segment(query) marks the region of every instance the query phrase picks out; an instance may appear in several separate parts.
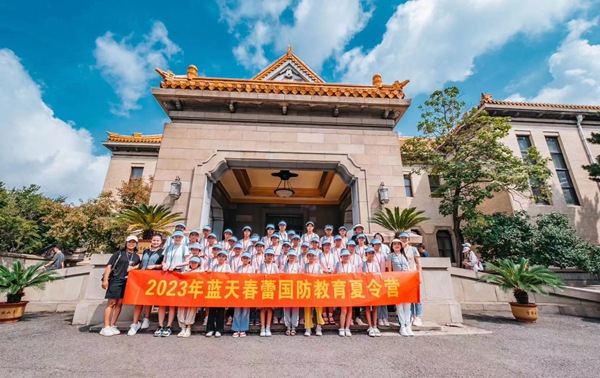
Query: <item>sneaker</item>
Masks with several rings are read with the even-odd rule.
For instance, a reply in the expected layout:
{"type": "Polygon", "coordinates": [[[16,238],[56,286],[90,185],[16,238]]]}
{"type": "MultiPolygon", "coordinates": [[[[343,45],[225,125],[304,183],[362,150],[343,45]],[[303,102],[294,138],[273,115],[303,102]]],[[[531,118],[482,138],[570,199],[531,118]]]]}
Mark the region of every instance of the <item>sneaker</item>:
{"type": "Polygon", "coordinates": [[[345,332],[343,328],[340,328],[338,332],[339,336],[343,337],[345,336],[345,332]]]}
{"type": "Polygon", "coordinates": [[[172,330],[170,326],[166,326],[168,327],[163,328],[163,330],[161,334],[162,337],[167,337],[171,335],[172,334],[172,330]]]}
{"type": "Polygon", "coordinates": [[[155,330],[154,335],[155,337],[159,337],[161,336],[163,331],[163,327],[158,327],[156,331],[155,330]]]}
{"type": "Polygon", "coordinates": [[[180,333],[176,336],[179,338],[185,337],[185,334],[187,329],[184,325],[184,327],[182,327],[180,333]]]}
{"type": "Polygon", "coordinates": [[[266,329],[265,333],[266,337],[271,337],[272,335],[270,328],[266,328],[266,329]]]}
{"type": "Polygon", "coordinates": [[[207,326],[207,322],[208,320],[207,316],[206,316],[203,321],[203,326],[207,326]]]}
{"type": "Polygon", "coordinates": [[[218,331],[215,332],[215,337],[218,338],[222,337],[221,336],[221,333],[218,331]]]}
{"type": "Polygon", "coordinates": [[[141,328],[142,330],[147,329],[149,328],[150,324],[150,322],[148,318],[144,318],[142,323],[141,328]]]}
{"type": "Polygon", "coordinates": [[[399,330],[400,335],[407,337],[410,335],[408,333],[405,326],[401,326],[400,331],[399,330]]]}
{"type": "Polygon", "coordinates": [[[318,336],[322,336],[322,329],[321,325],[317,325],[316,328],[316,330],[315,335],[318,336]]]}
{"type": "Polygon", "coordinates": [[[266,330],[265,328],[261,328],[260,335],[260,337],[266,337],[266,330]]]}
{"type": "Polygon", "coordinates": [[[205,336],[208,337],[212,337],[214,333],[213,331],[210,331],[206,333],[205,336]]]}
{"type": "Polygon", "coordinates": [[[110,328],[112,333],[114,334],[112,335],[117,335],[121,333],[116,326],[112,326],[110,328]]]}
{"type": "Polygon", "coordinates": [[[414,318],[412,325],[417,327],[421,327],[422,326],[422,322],[421,317],[418,316],[414,318]]]}
{"type": "Polygon", "coordinates": [[[246,332],[242,331],[241,331],[239,335],[241,337],[246,337],[247,336],[246,332]]]}
{"type": "Polygon", "coordinates": [[[377,337],[381,337],[381,333],[380,331],[377,327],[375,328],[374,329],[374,336],[377,337]]]}
{"type": "Polygon", "coordinates": [[[136,334],[139,329],[141,328],[141,324],[139,322],[136,324],[131,324],[130,328],[127,334],[128,336],[132,336],[136,334]]]}
{"type": "Polygon", "coordinates": [[[185,333],[183,337],[185,338],[189,338],[191,335],[191,326],[187,326],[185,330],[185,333]]]}
{"type": "Polygon", "coordinates": [[[357,317],[355,323],[356,321],[356,325],[361,326],[367,325],[362,321],[363,320],[359,317],[357,317]]]}
{"type": "Polygon", "coordinates": [[[369,327],[367,332],[368,334],[368,336],[373,337],[375,336],[375,333],[374,328],[370,327],[369,327]]]}
{"type": "Polygon", "coordinates": [[[383,325],[387,327],[391,326],[390,325],[390,324],[388,319],[383,319],[383,325]]]}
{"type": "Polygon", "coordinates": [[[378,321],[378,325],[380,326],[384,326],[383,319],[379,319],[378,321]]]}
{"type": "Polygon", "coordinates": [[[232,336],[235,338],[238,338],[240,336],[240,332],[236,332],[238,331],[234,332],[232,336]]]}
{"type": "Polygon", "coordinates": [[[309,337],[311,336],[311,329],[306,329],[304,335],[304,336],[309,337]]]}
{"type": "Polygon", "coordinates": [[[109,337],[114,335],[112,331],[111,327],[103,327],[99,333],[99,334],[103,336],[109,337]]]}
{"type": "Polygon", "coordinates": [[[413,333],[411,325],[410,324],[405,327],[405,328],[408,335],[409,336],[414,336],[414,333],[413,333]]]}
{"type": "Polygon", "coordinates": [[[351,332],[349,328],[346,328],[345,331],[345,335],[346,337],[350,337],[352,336],[351,332]]]}
{"type": "Polygon", "coordinates": [[[229,326],[233,325],[232,324],[232,317],[229,317],[227,320],[227,321],[226,325],[229,326]]]}

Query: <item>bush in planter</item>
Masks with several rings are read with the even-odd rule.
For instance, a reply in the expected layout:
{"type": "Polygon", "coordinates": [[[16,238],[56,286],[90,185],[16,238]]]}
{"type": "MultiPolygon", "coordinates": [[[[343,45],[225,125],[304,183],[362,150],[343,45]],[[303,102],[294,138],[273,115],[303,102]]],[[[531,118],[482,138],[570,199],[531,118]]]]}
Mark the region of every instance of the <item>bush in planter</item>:
{"type": "Polygon", "coordinates": [[[482,281],[487,283],[496,284],[505,292],[512,290],[518,304],[529,304],[529,298],[528,293],[533,292],[540,295],[549,295],[545,287],[560,288],[564,287],[563,281],[553,272],[542,266],[531,266],[529,259],[522,258],[518,264],[508,259],[504,259],[498,260],[496,264],[490,263],[486,263],[486,271],[490,273],[480,279],[482,281]]]}
{"type": "Polygon", "coordinates": [[[0,292],[7,292],[7,303],[19,303],[24,295],[24,288],[31,287],[39,290],[43,289],[46,283],[62,279],[55,271],[43,270],[44,263],[40,263],[34,266],[24,268],[20,260],[17,260],[13,263],[12,270],[0,264],[0,292]]]}

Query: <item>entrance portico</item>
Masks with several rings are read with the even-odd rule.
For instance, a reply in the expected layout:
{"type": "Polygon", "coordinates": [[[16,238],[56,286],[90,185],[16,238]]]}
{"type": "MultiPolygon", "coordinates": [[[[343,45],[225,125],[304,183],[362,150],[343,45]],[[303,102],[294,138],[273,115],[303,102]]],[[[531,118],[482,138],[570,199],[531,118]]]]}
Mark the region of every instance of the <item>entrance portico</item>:
{"type": "MultiPolygon", "coordinates": [[[[377,193],[380,183],[389,188],[389,206],[406,207],[403,173],[397,134],[393,130],[411,102],[405,98],[402,89],[407,82],[383,85],[379,75],[375,75],[371,86],[326,84],[290,51],[252,80],[215,79],[198,77],[196,68],[191,65],[186,76],[158,70],[163,77],[162,87],[153,89],[154,95],[172,121],[165,125],[150,202],[165,203],[185,216],[189,229],[209,224],[217,229],[237,227],[244,222],[263,228],[267,212],[260,215],[249,206],[238,206],[242,204],[268,204],[270,208],[294,207],[297,212],[305,205],[337,206],[334,217],[329,221],[337,226],[364,223],[369,234],[375,231],[367,221],[373,212],[381,207],[377,193]],[[290,181],[300,192],[289,198],[273,197],[273,183],[266,180],[265,171],[274,172],[288,170],[300,175],[290,181]],[[240,177],[231,178],[242,171],[251,172],[255,179],[254,186],[261,189],[252,191],[241,189],[240,177]],[[170,184],[178,175],[183,183],[181,197],[175,200],[169,197],[170,184]],[[324,187],[328,180],[333,180],[344,188],[334,195],[324,187]],[[314,182],[315,175],[325,178],[310,188],[308,181],[314,182]],[[237,206],[236,211],[223,208],[223,202],[237,206]]],[[[322,223],[320,219],[314,219],[316,212],[300,211],[308,219],[322,223]]]]}

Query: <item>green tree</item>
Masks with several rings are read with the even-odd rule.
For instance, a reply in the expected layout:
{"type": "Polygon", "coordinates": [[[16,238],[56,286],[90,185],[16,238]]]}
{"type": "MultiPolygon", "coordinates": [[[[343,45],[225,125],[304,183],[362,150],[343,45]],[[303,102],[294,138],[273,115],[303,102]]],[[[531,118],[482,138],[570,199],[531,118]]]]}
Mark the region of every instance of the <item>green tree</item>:
{"type": "Polygon", "coordinates": [[[461,250],[460,246],[463,241],[461,227],[466,223],[477,218],[479,214],[478,207],[486,200],[501,192],[522,193],[530,192],[530,179],[542,184],[540,189],[546,196],[550,193],[546,183],[551,174],[547,167],[548,159],[543,159],[535,148],[529,148],[526,161],[516,155],[501,139],[508,137],[511,126],[508,118],[489,116],[486,112],[476,109],[466,110],[465,103],[460,100],[460,93],[457,87],[450,87],[443,90],[435,91],[421,108],[422,112],[418,128],[422,136],[409,139],[403,146],[403,162],[407,165],[413,166],[415,172],[425,171],[431,175],[440,176],[440,186],[433,195],[441,199],[439,211],[442,215],[452,216],[457,254],[461,250]]]}
{"type": "Polygon", "coordinates": [[[0,251],[7,252],[40,253],[44,247],[52,243],[53,239],[46,233],[50,226],[43,221],[47,212],[43,204],[64,200],[60,199],[53,200],[46,197],[39,192],[40,187],[35,185],[7,190],[4,183],[0,182],[0,251]]]}
{"type": "Polygon", "coordinates": [[[149,202],[150,195],[153,182],[153,176],[146,180],[143,177],[123,182],[121,187],[117,189],[117,195],[121,203],[126,206],[136,206],[142,204],[148,204],[149,202]]]}
{"type": "Polygon", "coordinates": [[[590,272],[597,272],[600,268],[600,248],[592,246],[589,242],[577,236],[575,229],[569,224],[568,216],[558,212],[553,212],[537,216],[533,222],[526,212],[518,212],[513,216],[500,213],[482,216],[474,222],[470,222],[464,230],[464,235],[473,243],[477,245],[477,249],[484,261],[493,262],[502,259],[518,262],[521,258],[529,258],[532,263],[546,267],[557,267],[562,268],[575,267],[590,272]]]}
{"type": "MultiPolygon", "coordinates": [[[[600,182],[600,155],[596,157],[596,163],[588,165],[584,165],[583,168],[587,170],[589,174],[590,179],[596,181],[600,182]]],[[[588,141],[593,144],[600,144],[600,133],[592,133],[590,138],[588,138],[588,141]]]]}
{"type": "Polygon", "coordinates": [[[422,222],[429,220],[429,218],[421,216],[425,211],[417,211],[415,207],[404,209],[400,211],[399,207],[394,207],[393,211],[388,208],[385,208],[376,212],[369,222],[376,224],[390,231],[394,232],[396,236],[401,232],[408,230],[415,227],[422,222]]]}

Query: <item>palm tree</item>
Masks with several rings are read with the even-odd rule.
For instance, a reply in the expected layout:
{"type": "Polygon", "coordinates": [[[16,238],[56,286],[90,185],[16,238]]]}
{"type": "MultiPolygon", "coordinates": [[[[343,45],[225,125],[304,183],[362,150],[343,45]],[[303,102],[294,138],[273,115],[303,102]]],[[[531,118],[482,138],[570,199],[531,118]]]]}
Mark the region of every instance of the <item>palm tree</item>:
{"type": "Polygon", "coordinates": [[[497,264],[489,263],[485,264],[487,272],[492,273],[485,276],[480,279],[481,281],[498,285],[500,289],[507,293],[511,289],[518,304],[529,304],[528,292],[533,292],[540,295],[548,295],[548,291],[544,287],[560,288],[564,287],[564,282],[553,272],[542,266],[530,266],[529,259],[523,258],[518,264],[508,259],[497,260],[497,264]]]}
{"type": "Polygon", "coordinates": [[[20,303],[23,296],[25,288],[30,287],[40,290],[43,289],[46,283],[61,279],[63,278],[54,271],[47,271],[43,269],[44,264],[43,262],[36,265],[24,268],[20,260],[17,260],[13,263],[12,270],[0,264],[0,292],[7,292],[7,303],[20,303]]]}
{"type": "Polygon", "coordinates": [[[417,211],[415,207],[407,208],[400,211],[400,207],[394,207],[393,211],[388,208],[376,211],[373,217],[368,221],[395,233],[396,237],[401,232],[408,230],[415,227],[419,224],[430,219],[430,218],[421,216],[425,211],[417,211]]]}
{"type": "Polygon", "coordinates": [[[172,213],[168,207],[164,205],[155,205],[151,206],[142,204],[124,210],[115,217],[115,222],[122,224],[127,225],[129,232],[138,234],[142,233],[142,239],[150,239],[156,233],[170,234],[170,225],[175,222],[184,221],[180,213],[172,213]]]}

